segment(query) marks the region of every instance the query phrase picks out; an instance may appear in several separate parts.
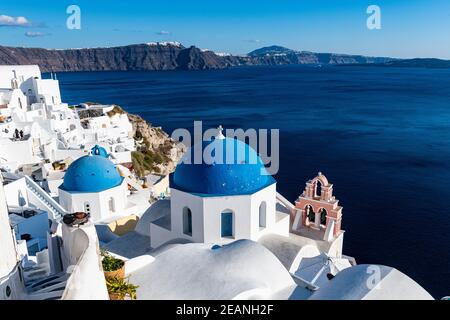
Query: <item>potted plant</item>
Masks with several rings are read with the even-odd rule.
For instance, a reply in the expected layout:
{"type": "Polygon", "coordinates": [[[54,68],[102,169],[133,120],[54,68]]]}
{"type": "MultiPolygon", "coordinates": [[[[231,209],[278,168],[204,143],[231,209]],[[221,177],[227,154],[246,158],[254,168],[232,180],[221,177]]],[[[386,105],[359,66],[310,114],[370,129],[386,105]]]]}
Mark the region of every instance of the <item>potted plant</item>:
{"type": "Polygon", "coordinates": [[[105,276],[105,278],[114,278],[123,279],[125,276],[125,262],[112,256],[107,252],[104,250],[101,251],[102,259],[102,263],[103,269],[105,276]]]}
{"type": "Polygon", "coordinates": [[[126,279],[122,278],[117,278],[111,277],[113,278],[106,278],[106,282],[110,300],[136,300],[136,289],[139,287],[130,283],[126,279]]]}

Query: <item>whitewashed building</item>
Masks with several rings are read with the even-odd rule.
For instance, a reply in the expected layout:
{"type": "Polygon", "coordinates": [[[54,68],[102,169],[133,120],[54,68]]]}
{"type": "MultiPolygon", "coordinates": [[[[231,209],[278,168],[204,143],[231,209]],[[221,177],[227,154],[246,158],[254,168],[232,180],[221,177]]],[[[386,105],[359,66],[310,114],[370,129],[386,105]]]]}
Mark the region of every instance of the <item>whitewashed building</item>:
{"type": "Polygon", "coordinates": [[[126,210],[128,190],[126,181],[120,174],[115,165],[108,159],[99,155],[90,155],[79,158],[70,165],[64,177],[64,182],[59,188],[59,202],[66,211],[71,212],[85,212],[91,215],[92,221],[99,221],[122,213],[126,210]]]}
{"type": "Polygon", "coordinates": [[[25,165],[39,164],[48,158],[51,162],[63,160],[71,156],[74,160],[81,156],[88,154],[91,148],[98,144],[108,150],[113,160],[117,163],[131,162],[131,152],[135,150],[134,140],[132,134],[132,126],[126,114],[107,115],[115,106],[100,106],[84,105],[79,108],[71,107],[62,102],[59,86],[59,82],[53,74],[51,79],[43,79],[38,66],[0,66],[0,167],[13,173],[25,165]],[[81,120],[78,114],[79,110],[96,110],[95,116],[85,118],[81,120]]]}

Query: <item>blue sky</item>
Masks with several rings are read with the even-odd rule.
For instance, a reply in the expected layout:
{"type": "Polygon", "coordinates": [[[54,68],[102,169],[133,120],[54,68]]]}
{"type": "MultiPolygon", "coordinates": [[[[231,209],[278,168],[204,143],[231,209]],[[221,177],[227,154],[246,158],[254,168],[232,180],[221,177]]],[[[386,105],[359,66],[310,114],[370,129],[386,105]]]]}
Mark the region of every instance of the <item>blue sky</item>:
{"type": "Polygon", "coordinates": [[[450,0],[445,0],[293,0],[289,1],[277,0],[242,1],[232,0],[223,1],[203,0],[173,0],[169,1],[137,0],[120,1],[112,0],[43,0],[39,1],[27,0],[14,1],[0,0],[0,30],[0,45],[54,48],[72,48],[122,45],[155,41],[179,41],[186,46],[194,45],[220,52],[244,54],[259,47],[276,44],[299,50],[401,57],[429,57],[450,58],[450,0]],[[66,28],[66,7],[76,3],[81,9],[81,30],[70,30],[66,28]],[[366,10],[371,3],[381,7],[381,30],[369,30],[366,26],[367,15],[366,10]],[[16,17],[24,17],[27,23],[23,23],[16,17]]]}

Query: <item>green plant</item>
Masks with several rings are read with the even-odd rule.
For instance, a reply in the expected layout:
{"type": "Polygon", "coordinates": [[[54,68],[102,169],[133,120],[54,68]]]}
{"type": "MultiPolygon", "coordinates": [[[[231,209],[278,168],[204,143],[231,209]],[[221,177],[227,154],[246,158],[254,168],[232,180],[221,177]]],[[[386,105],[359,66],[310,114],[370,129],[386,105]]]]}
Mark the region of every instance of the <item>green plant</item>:
{"type": "Polygon", "coordinates": [[[163,162],[163,158],[159,155],[149,150],[144,153],[140,151],[132,151],[132,161],[135,172],[139,177],[145,176],[146,172],[158,172],[160,171],[157,165],[163,162]]]}
{"type": "Polygon", "coordinates": [[[103,270],[107,272],[114,271],[118,270],[123,267],[125,263],[123,260],[115,258],[108,253],[107,251],[103,250],[101,252],[101,256],[103,257],[102,262],[103,270]]]}
{"type": "Polygon", "coordinates": [[[106,278],[106,282],[109,295],[110,294],[117,295],[120,300],[122,300],[127,296],[134,300],[136,299],[136,289],[139,287],[130,283],[125,279],[113,278],[106,278]]]}

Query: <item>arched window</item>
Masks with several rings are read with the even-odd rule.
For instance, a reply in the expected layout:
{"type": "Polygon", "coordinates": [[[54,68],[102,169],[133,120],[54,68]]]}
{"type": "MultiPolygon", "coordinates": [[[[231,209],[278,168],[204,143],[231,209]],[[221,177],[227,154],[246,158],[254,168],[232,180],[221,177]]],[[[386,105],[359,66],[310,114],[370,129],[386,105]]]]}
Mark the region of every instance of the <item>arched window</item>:
{"type": "Polygon", "coordinates": [[[234,237],[233,218],[233,212],[230,210],[226,210],[221,213],[221,236],[224,237],[234,237]]]}
{"type": "Polygon", "coordinates": [[[323,208],[322,210],[321,208],[320,215],[320,221],[321,225],[326,225],[326,222],[327,210],[323,208]]]}
{"type": "Polygon", "coordinates": [[[307,219],[308,217],[309,222],[314,223],[315,221],[315,214],[311,205],[307,205],[305,208],[305,212],[307,219]]]}
{"type": "Polygon", "coordinates": [[[115,212],[116,210],[115,205],[115,201],[113,197],[110,197],[109,202],[109,208],[111,212],[115,212]]]}
{"type": "Polygon", "coordinates": [[[84,205],[84,209],[85,213],[89,215],[90,213],[90,206],[89,202],[85,202],[84,205]]]}
{"type": "Polygon", "coordinates": [[[184,207],[183,210],[183,233],[187,235],[192,236],[192,212],[188,207],[184,207]]]}
{"type": "Polygon", "coordinates": [[[321,197],[322,189],[322,185],[320,181],[318,179],[316,182],[315,192],[315,196],[320,198],[321,197]]]}
{"type": "Polygon", "coordinates": [[[265,228],[266,226],[266,208],[267,206],[265,201],[264,201],[260,204],[259,211],[259,227],[261,228],[265,228]]]}

